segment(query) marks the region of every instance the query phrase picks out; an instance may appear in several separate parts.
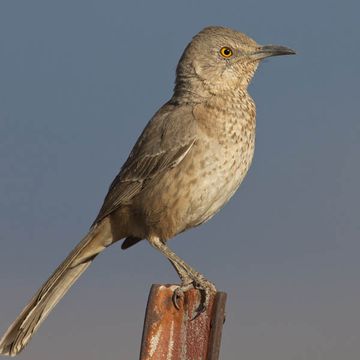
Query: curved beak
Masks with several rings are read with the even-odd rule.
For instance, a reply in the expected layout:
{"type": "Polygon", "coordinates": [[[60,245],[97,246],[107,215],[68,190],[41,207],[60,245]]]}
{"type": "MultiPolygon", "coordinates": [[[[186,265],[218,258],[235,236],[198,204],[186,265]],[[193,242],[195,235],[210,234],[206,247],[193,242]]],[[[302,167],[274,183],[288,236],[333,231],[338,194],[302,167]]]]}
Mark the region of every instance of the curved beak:
{"type": "Polygon", "coordinates": [[[266,45],[258,48],[252,55],[255,59],[260,60],[269,57],[273,56],[288,55],[293,55],[297,53],[293,50],[284,46],[274,45],[266,45]]]}

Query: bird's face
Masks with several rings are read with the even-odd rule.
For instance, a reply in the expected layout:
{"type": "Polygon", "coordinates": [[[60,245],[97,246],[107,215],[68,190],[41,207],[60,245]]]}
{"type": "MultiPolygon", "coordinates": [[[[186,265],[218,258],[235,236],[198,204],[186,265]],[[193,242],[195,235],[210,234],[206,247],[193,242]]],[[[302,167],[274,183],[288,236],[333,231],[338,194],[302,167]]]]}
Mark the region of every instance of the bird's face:
{"type": "Polygon", "coordinates": [[[294,54],[294,51],[285,47],[272,45],[262,46],[258,44],[252,39],[244,34],[230,29],[219,27],[207,27],[195,36],[185,50],[177,68],[177,80],[188,81],[190,87],[195,86],[195,91],[198,92],[204,91],[213,94],[221,93],[238,88],[246,88],[254,75],[260,61],[268,56],[294,54]]]}

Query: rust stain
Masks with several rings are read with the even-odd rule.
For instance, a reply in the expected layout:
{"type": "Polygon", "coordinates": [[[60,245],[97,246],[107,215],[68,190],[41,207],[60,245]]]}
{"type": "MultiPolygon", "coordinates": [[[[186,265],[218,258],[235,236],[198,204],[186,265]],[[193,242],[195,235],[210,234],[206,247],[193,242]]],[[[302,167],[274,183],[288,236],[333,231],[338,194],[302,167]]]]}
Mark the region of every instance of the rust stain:
{"type": "Polygon", "coordinates": [[[147,307],[141,351],[140,360],[206,360],[208,356],[209,343],[209,339],[211,334],[211,324],[213,313],[214,295],[210,300],[209,306],[205,312],[194,318],[196,310],[199,305],[200,296],[198,290],[191,290],[186,293],[184,299],[179,300],[180,310],[176,309],[173,303],[172,298],[175,285],[153,285],[150,294],[147,307]]]}

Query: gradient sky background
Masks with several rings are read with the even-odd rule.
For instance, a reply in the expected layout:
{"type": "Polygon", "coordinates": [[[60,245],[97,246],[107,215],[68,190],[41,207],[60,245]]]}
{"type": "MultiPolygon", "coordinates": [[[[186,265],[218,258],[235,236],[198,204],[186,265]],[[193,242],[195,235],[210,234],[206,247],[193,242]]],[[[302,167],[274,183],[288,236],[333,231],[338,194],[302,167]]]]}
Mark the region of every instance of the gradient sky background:
{"type": "MultiPolygon", "coordinates": [[[[359,2],[326,0],[222,1],[116,1],[112,0],[4,1],[0,4],[0,333],[4,331],[35,291],[84,234],[96,215],[108,187],[149,118],[172,94],[175,67],[184,48],[194,34],[207,25],[224,25],[243,31],[261,43],[283,44],[297,50],[298,56],[269,59],[261,66],[250,89],[257,104],[257,144],[253,166],[236,196],[213,220],[201,227],[183,234],[170,243],[175,250],[228,294],[227,317],[223,335],[222,359],[271,360],[358,360],[360,352],[360,268],[359,217],[360,203],[359,34],[359,2]]],[[[145,306],[150,285],[157,282],[176,282],[178,277],[165,259],[144,242],[124,253],[116,245],[101,255],[50,316],[21,356],[23,360],[94,359],[134,359],[138,358],[145,306]]]]}

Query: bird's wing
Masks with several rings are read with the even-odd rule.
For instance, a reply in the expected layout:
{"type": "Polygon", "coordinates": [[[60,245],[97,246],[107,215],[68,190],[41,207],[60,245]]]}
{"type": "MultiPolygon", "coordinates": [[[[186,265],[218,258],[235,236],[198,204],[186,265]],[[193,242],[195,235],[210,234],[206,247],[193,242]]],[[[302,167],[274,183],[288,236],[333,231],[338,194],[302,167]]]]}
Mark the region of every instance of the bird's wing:
{"type": "Polygon", "coordinates": [[[186,106],[178,107],[166,103],[155,115],[145,128],[134,147],[125,163],[111,185],[98,215],[94,223],[95,224],[121,206],[130,203],[132,198],[141,191],[146,184],[146,180],[150,179],[178,165],[190,151],[196,139],[195,123],[191,108],[186,106]]]}

